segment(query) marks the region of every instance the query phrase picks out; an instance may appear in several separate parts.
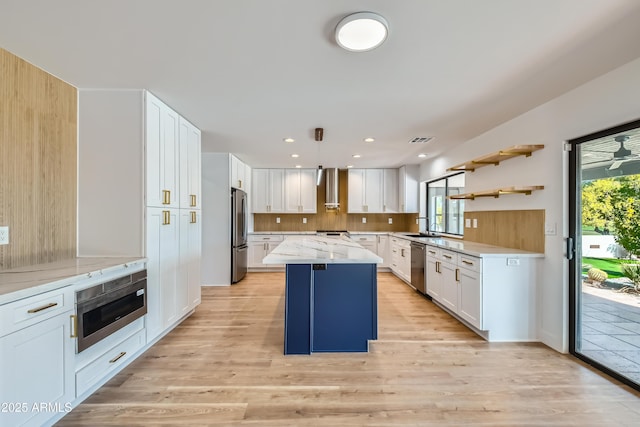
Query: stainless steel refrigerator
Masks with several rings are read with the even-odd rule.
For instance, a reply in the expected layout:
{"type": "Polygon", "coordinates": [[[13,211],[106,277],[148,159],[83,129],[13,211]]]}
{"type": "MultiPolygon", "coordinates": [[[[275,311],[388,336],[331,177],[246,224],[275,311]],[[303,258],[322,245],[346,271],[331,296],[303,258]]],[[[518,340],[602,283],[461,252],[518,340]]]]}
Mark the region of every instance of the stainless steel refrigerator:
{"type": "Polygon", "coordinates": [[[232,201],[231,205],[232,209],[231,216],[231,283],[236,283],[244,277],[247,271],[248,260],[247,231],[248,222],[247,201],[247,195],[244,191],[233,188],[231,194],[232,201]]]}

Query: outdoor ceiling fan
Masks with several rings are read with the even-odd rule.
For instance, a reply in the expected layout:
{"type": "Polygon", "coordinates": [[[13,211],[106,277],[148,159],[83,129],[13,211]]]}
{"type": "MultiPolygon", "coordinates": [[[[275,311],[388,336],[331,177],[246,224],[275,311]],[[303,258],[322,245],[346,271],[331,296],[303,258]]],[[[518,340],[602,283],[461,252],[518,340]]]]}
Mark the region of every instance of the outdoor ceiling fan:
{"type": "Polygon", "coordinates": [[[620,147],[617,151],[613,153],[613,158],[614,162],[612,164],[609,168],[609,170],[613,170],[619,168],[621,164],[627,161],[634,160],[639,158],[638,154],[632,154],[631,150],[630,150],[624,146],[624,142],[631,138],[627,135],[619,135],[614,138],[615,141],[620,143],[620,147]]]}

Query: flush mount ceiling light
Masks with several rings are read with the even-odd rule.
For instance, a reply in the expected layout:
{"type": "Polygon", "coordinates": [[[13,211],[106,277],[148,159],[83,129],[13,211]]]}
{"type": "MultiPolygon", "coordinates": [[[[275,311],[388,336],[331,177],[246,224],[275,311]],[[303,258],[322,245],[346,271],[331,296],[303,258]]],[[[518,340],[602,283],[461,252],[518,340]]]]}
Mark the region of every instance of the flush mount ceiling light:
{"type": "Polygon", "coordinates": [[[287,143],[293,143],[295,140],[292,138],[284,138],[283,141],[287,143]]]}
{"type": "Polygon", "coordinates": [[[368,138],[364,138],[364,142],[370,143],[375,141],[375,139],[371,137],[366,137],[368,138]]]}
{"type": "Polygon", "coordinates": [[[297,154],[291,154],[291,157],[293,158],[297,158],[300,156],[297,154]]]}
{"type": "Polygon", "coordinates": [[[422,158],[426,158],[427,156],[426,154],[422,153],[417,155],[419,156],[417,157],[422,158]]]}
{"type": "Polygon", "coordinates": [[[369,12],[359,12],[347,16],[340,21],[336,27],[335,36],[337,44],[346,50],[354,52],[362,52],[374,49],[381,45],[386,40],[388,33],[388,23],[383,17],[375,13],[369,12]]]}
{"type": "Polygon", "coordinates": [[[359,158],[362,156],[359,154],[355,154],[351,156],[354,158],[359,158]]]}

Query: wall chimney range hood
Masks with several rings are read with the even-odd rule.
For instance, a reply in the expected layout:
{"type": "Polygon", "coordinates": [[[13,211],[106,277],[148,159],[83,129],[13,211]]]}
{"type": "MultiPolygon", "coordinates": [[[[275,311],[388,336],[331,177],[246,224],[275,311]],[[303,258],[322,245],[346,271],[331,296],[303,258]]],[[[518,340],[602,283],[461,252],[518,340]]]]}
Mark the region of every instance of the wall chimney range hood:
{"type": "Polygon", "coordinates": [[[339,172],[338,168],[329,168],[324,170],[326,184],[325,201],[325,209],[339,209],[339,172]]]}

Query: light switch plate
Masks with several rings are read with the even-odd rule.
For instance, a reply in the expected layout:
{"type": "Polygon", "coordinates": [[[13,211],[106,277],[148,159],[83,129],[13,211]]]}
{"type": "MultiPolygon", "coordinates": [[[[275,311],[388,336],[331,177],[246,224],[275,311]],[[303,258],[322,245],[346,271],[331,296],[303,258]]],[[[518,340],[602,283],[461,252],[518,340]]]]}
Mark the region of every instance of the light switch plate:
{"type": "Polygon", "coordinates": [[[391,218],[388,219],[388,224],[393,224],[393,219],[391,218]]]}
{"type": "Polygon", "coordinates": [[[545,223],[545,235],[556,235],[557,233],[557,227],[556,223],[545,223]]]}
{"type": "Polygon", "coordinates": [[[0,229],[0,245],[4,245],[9,244],[9,227],[7,226],[1,226],[0,229]]]}
{"type": "Polygon", "coordinates": [[[364,217],[363,216],[362,221],[363,224],[367,222],[366,217],[364,217]]]}
{"type": "Polygon", "coordinates": [[[278,223],[279,225],[280,221],[280,217],[276,217],[276,223],[278,223]]]}
{"type": "Polygon", "coordinates": [[[470,218],[466,218],[465,221],[465,228],[471,228],[471,220],[470,218]]]}
{"type": "Polygon", "coordinates": [[[478,227],[478,223],[477,218],[474,218],[473,221],[473,228],[477,228],[478,227]]]}
{"type": "Polygon", "coordinates": [[[305,217],[302,218],[302,223],[305,224],[307,223],[307,218],[305,217]]]}

